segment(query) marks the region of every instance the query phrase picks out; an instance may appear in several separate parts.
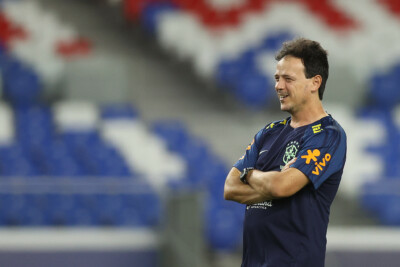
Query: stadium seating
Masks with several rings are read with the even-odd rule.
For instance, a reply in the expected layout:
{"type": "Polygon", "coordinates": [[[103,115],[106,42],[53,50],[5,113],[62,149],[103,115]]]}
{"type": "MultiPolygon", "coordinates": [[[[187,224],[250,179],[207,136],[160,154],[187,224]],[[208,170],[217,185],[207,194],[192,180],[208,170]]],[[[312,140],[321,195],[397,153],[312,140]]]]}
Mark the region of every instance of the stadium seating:
{"type": "MultiPolygon", "coordinates": [[[[129,104],[119,103],[100,106],[85,102],[59,101],[52,104],[43,100],[46,88],[54,86],[63,77],[65,60],[89,55],[92,48],[90,40],[80,36],[76,30],[60,21],[54,14],[43,12],[35,1],[0,1],[0,65],[5,103],[0,104],[0,204],[3,211],[0,217],[0,226],[106,226],[153,227],[159,225],[163,207],[158,190],[167,188],[171,190],[196,189],[206,192],[205,215],[205,232],[210,246],[219,250],[234,250],[240,243],[243,206],[222,200],[224,179],[228,169],[227,164],[214,154],[205,141],[193,135],[183,122],[175,120],[161,120],[149,126],[142,120],[138,111],[129,104]],[[29,190],[39,184],[40,192],[29,190]]],[[[354,113],[335,110],[349,136],[348,161],[360,163],[348,169],[341,190],[359,198],[365,208],[386,225],[400,225],[399,195],[400,157],[399,151],[400,117],[400,94],[398,88],[400,72],[399,6],[396,0],[365,1],[362,6],[355,1],[334,1],[292,0],[284,1],[262,0],[243,1],[241,6],[224,4],[216,1],[158,0],[124,0],[123,5],[126,19],[139,24],[159,41],[162,47],[182,61],[190,62],[200,78],[215,80],[223,92],[231,94],[252,110],[268,107],[273,91],[274,54],[284,41],[300,35],[321,39],[337,65],[350,66],[352,76],[359,83],[366,84],[364,94],[358,97],[368,99],[363,108],[354,113]],[[279,18],[290,11],[294,16],[284,21],[279,18]]]]}
{"type": "Polygon", "coordinates": [[[118,148],[103,138],[99,125],[103,119],[132,116],[134,111],[128,105],[104,106],[101,114],[101,108],[87,103],[59,101],[55,103],[47,102],[44,97],[45,87],[54,85],[63,76],[63,58],[81,54],[87,54],[90,50],[90,44],[84,39],[80,38],[74,30],[61,24],[53,14],[42,11],[37,2],[25,1],[2,1],[0,16],[0,65],[4,103],[0,105],[1,112],[0,119],[2,126],[0,132],[0,182],[2,186],[0,196],[3,213],[0,219],[0,225],[7,226],[128,226],[132,227],[141,226],[153,227],[159,224],[161,213],[161,202],[155,189],[137,173],[118,148]]]}
{"type": "MultiPolygon", "coordinates": [[[[140,23],[145,29],[154,34],[166,51],[175,54],[178,58],[192,63],[194,71],[202,78],[215,80],[222,90],[233,95],[246,106],[257,109],[264,108],[270,103],[271,95],[263,91],[271,91],[273,86],[272,79],[274,70],[269,66],[274,54],[279,46],[268,47],[268,39],[276,39],[277,44],[297,36],[307,36],[320,39],[338,65],[351,65],[352,74],[358,83],[371,79],[378,70],[391,68],[400,62],[400,50],[395,44],[400,40],[397,33],[398,25],[398,5],[396,1],[368,1],[361,6],[355,1],[331,1],[295,0],[279,2],[271,0],[241,1],[239,5],[234,2],[228,4],[216,1],[142,0],[138,1],[124,0],[125,15],[128,20],[140,23]],[[288,13],[294,14],[290,19],[283,21],[279,18],[288,13]],[[369,51],[380,51],[372,56],[369,51]],[[348,60],[357,55],[357,60],[348,60]]],[[[377,101],[388,95],[385,90],[395,90],[394,78],[382,84],[384,91],[374,87],[370,90],[373,97],[377,94],[377,101]]],[[[391,97],[390,101],[398,103],[398,97],[391,97]]]]}
{"type": "Polygon", "coordinates": [[[155,122],[153,126],[153,131],[165,140],[169,149],[177,153],[186,161],[187,168],[186,179],[177,181],[175,180],[171,181],[169,185],[172,190],[191,189],[202,189],[206,193],[205,202],[205,233],[208,243],[212,248],[223,251],[231,251],[237,249],[241,242],[241,224],[236,223],[243,220],[243,206],[232,202],[228,202],[223,199],[223,190],[225,177],[229,170],[224,162],[211,152],[207,144],[202,140],[196,137],[191,136],[189,130],[179,121],[164,121],[155,122]]]}
{"type": "Polygon", "coordinates": [[[25,65],[36,72],[40,77],[42,86],[46,88],[48,92],[52,92],[63,76],[65,65],[65,60],[88,55],[91,51],[92,47],[89,40],[79,35],[73,27],[61,22],[59,18],[52,13],[48,11],[43,10],[37,1],[2,1],[1,5],[0,22],[0,42],[11,51],[14,56],[23,61],[25,65]]]}
{"type": "MultiPolygon", "coordinates": [[[[274,55],[282,42],[297,36],[304,36],[321,40],[337,66],[349,66],[350,74],[357,84],[362,84],[364,88],[356,97],[365,100],[363,106],[353,110],[338,108],[331,111],[343,124],[348,133],[349,142],[348,153],[348,162],[353,165],[346,169],[343,181],[342,191],[352,197],[360,197],[365,208],[377,217],[383,224],[400,225],[399,196],[398,198],[400,170],[399,136],[400,132],[400,92],[398,87],[400,74],[400,37],[398,33],[400,8],[398,1],[392,0],[364,1],[362,5],[357,1],[319,1],[307,0],[275,1],[271,0],[241,1],[239,6],[233,2],[229,3],[216,1],[143,0],[139,1],[124,0],[125,15],[128,20],[139,24],[154,35],[164,49],[179,59],[193,64],[193,69],[201,78],[215,81],[224,93],[232,94],[247,107],[254,109],[267,107],[272,97],[269,88],[273,88],[274,55]],[[289,14],[293,14],[289,19],[281,20],[289,14]]],[[[166,126],[156,125],[155,131],[166,139],[170,149],[185,154],[179,147],[191,142],[180,124],[172,124],[171,130],[166,126]]],[[[229,237],[218,238],[218,231],[210,232],[210,241],[217,247],[227,247],[229,237]]],[[[225,214],[221,205],[217,204],[219,210],[228,217],[235,215],[225,214]]],[[[218,215],[213,213],[210,218],[217,221],[218,215]]],[[[228,224],[221,229],[231,229],[228,224]]],[[[204,155],[208,152],[203,150],[199,155],[204,155]]],[[[218,228],[218,222],[214,226],[218,228]]]]}
{"type": "Polygon", "coordinates": [[[369,96],[371,100],[372,104],[379,106],[384,109],[384,108],[393,107],[400,103],[400,92],[398,89],[398,85],[400,81],[400,63],[383,73],[379,73],[375,75],[371,78],[369,92],[369,96]]]}
{"type": "MultiPolygon", "coordinates": [[[[18,48],[18,43],[12,43],[10,47],[4,42],[5,49],[0,50],[0,61],[5,102],[0,105],[3,112],[0,117],[3,126],[0,132],[0,185],[0,200],[3,211],[0,221],[1,226],[107,226],[154,227],[159,225],[163,208],[158,191],[162,189],[180,190],[189,188],[206,190],[210,197],[206,219],[211,245],[226,249],[236,247],[240,241],[240,228],[231,222],[231,229],[238,233],[234,236],[228,231],[220,231],[216,236],[213,224],[218,223],[224,229],[224,216],[218,216],[222,211],[239,219],[242,215],[238,205],[222,201],[222,189],[227,169],[226,164],[211,152],[207,144],[202,140],[193,136],[182,122],[162,121],[154,123],[151,128],[147,127],[131,104],[119,103],[100,106],[85,102],[59,100],[50,104],[43,98],[46,74],[39,70],[30,53],[24,54],[35,44],[31,42],[24,43],[18,48]]],[[[17,4],[29,18],[17,18],[18,24],[29,23],[39,19],[41,12],[36,5],[22,2],[17,4]]],[[[46,37],[49,45],[45,49],[68,52],[65,46],[54,44],[52,40],[58,38],[53,28],[54,36],[46,37]]],[[[6,12],[15,15],[16,7],[11,4],[6,6],[6,12]]],[[[37,31],[34,25],[29,25],[29,32],[37,31]]],[[[47,61],[41,66],[51,66],[53,62],[47,61]]],[[[152,20],[150,16],[146,27],[151,27],[152,20]]]]}
{"type": "MultiPolygon", "coordinates": [[[[140,21],[141,25],[150,32],[155,34],[164,48],[175,54],[181,59],[192,62],[195,70],[199,76],[208,79],[213,78],[220,85],[233,95],[246,106],[258,109],[268,106],[270,98],[269,88],[274,88],[270,78],[274,76],[270,68],[265,68],[265,61],[262,57],[267,53],[274,54],[279,46],[271,44],[275,41],[278,45],[284,40],[292,39],[293,35],[287,33],[288,27],[278,28],[273,21],[281,11],[276,12],[277,6],[276,1],[268,0],[244,1],[239,4],[223,4],[213,1],[181,1],[175,0],[155,1],[134,1],[126,0],[124,3],[127,20],[140,21]],[[250,60],[246,59],[249,54],[253,55],[250,60]]],[[[316,15],[329,27],[336,31],[349,31],[358,25],[346,14],[342,12],[329,1],[285,1],[282,6],[292,3],[304,6],[300,11],[307,13],[298,21],[310,21],[309,24],[317,24],[308,18],[312,14],[316,15]]],[[[309,29],[316,31],[322,29],[309,29]]]]}

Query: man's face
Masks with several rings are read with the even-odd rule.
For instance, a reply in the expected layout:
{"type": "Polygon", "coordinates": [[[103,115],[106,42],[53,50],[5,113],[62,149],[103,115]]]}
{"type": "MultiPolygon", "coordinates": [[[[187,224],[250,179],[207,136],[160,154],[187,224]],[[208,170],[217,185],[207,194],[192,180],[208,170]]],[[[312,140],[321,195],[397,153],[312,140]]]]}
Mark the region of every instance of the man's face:
{"type": "Polygon", "coordinates": [[[277,64],[275,75],[275,88],[279,98],[282,111],[287,111],[292,114],[295,113],[305,107],[309,100],[311,95],[310,89],[312,86],[312,78],[308,79],[305,76],[305,71],[304,66],[301,59],[291,56],[284,56],[277,64]]]}

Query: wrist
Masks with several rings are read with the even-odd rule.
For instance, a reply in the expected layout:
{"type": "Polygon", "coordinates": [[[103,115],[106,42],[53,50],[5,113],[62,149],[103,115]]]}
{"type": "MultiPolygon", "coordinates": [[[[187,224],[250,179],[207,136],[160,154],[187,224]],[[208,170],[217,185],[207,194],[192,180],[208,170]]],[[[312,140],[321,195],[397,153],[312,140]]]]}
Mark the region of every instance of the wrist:
{"type": "Polygon", "coordinates": [[[250,176],[250,175],[254,168],[252,167],[247,167],[246,169],[245,167],[241,173],[239,178],[242,183],[244,184],[248,184],[248,179],[250,176]]]}

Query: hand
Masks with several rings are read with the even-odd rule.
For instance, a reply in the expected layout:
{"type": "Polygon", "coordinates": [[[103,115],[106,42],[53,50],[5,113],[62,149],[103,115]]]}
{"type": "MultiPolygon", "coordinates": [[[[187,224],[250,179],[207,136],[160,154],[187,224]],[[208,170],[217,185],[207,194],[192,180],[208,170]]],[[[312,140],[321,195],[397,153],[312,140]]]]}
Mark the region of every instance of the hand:
{"type": "Polygon", "coordinates": [[[295,162],[296,162],[297,158],[296,157],[294,158],[287,163],[283,168],[281,171],[284,171],[290,168],[291,165],[295,162]]]}

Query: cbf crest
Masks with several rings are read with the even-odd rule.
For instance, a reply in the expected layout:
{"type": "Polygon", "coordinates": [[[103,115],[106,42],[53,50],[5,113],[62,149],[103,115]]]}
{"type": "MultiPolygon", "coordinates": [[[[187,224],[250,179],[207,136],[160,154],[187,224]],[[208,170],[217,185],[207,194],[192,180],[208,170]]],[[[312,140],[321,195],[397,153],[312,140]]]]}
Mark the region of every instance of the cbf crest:
{"type": "Polygon", "coordinates": [[[284,161],[285,165],[291,160],[296,157],[296,156],[298,152],[299,147],[299,143],[296,141],[292,141],[287,144],[283,158],[283,163],[284,161]]]}

